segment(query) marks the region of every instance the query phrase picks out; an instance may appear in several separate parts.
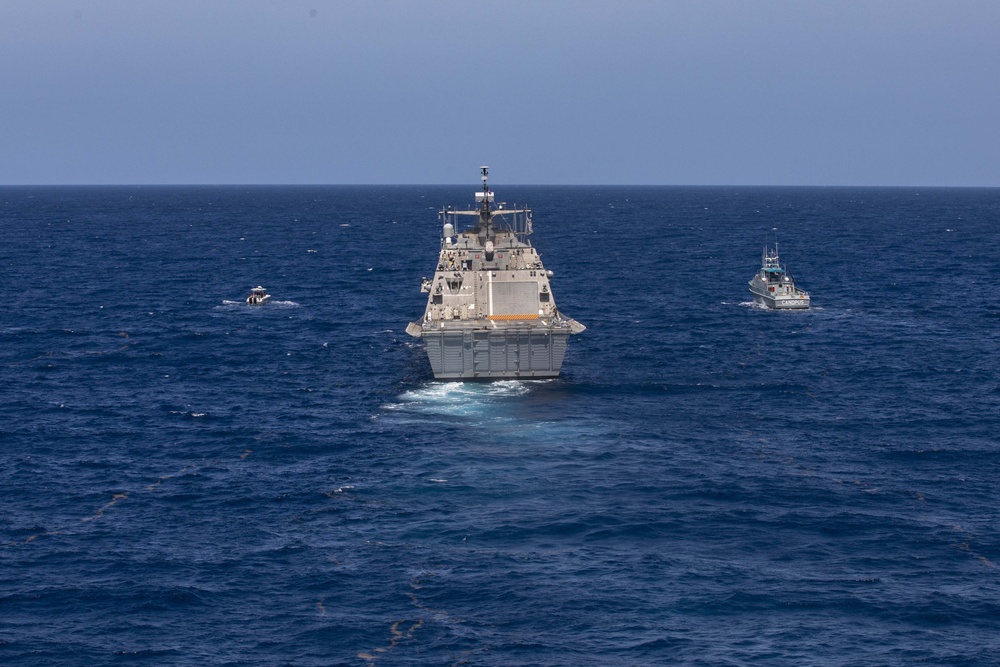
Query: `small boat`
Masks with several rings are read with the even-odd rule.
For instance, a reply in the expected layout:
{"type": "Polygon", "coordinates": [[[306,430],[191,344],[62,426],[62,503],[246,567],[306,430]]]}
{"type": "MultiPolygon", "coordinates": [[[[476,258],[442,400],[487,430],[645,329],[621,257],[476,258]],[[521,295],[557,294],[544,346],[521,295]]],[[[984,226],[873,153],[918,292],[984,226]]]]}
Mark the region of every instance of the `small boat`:
{"type": "Polygon", "coordinates": [[[762,267],[749,283],[749,288],[756,302],[772,309],[808,309],[810,305],[810,296],[807,292],[795,286],[794,281],[791,276],[780,263],[778,253],[777,242],[773,249],[765,248],[762,255],[762,267]]]}
{"type": "Polygon", "coordinates": [[[262,286],[259,286],[251,289],[250,295],[246,298],[246,303],[253,306],[265,304],[271,297],[262,286]]]}

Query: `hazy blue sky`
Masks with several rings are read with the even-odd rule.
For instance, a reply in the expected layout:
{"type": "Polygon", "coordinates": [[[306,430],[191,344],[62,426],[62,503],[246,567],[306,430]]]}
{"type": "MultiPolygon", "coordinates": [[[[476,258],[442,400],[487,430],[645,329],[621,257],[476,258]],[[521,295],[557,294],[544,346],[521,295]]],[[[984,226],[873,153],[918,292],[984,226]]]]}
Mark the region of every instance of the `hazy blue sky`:
{"type": "Polygon", "coordinates": [[[496,182],[528,184],[659,184],[1000,185],[1000,0],[833,0],[527,1],[115,0],[0,0],[0,184],[157,183],[475,183],[479,164],[491,164],[496,182]]]}

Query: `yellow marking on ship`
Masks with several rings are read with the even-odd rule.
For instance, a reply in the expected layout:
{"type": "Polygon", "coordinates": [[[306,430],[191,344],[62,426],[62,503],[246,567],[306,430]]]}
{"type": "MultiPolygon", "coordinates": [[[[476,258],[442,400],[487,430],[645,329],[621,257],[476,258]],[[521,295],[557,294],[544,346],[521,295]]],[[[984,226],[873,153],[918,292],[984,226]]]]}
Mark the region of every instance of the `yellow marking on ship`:
{"type": "Polygon", "coordinates": [[[515,321],[538,320],[539,316],[536,314],[508,314],[506,315],[492,315],[488,316],[488,319],[494,321],[515,321]]]}

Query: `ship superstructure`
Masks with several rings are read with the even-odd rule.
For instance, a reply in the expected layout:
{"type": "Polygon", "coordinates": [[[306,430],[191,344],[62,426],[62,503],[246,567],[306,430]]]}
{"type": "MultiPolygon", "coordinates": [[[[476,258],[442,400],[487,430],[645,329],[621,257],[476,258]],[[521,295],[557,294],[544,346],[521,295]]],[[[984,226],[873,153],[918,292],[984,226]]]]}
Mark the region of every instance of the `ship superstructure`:
{"type": "Polygon", "coordinates": [[[496,203],[487,182],[488,167],[482,166],[483,190],[476,193],[477,208],[470,210],[443,209],[438,213],[442,224],[441,249],[433,278],[423,278],[421,288],[428,296],[423,319],[408,324],[407,333],[424,341],[433,374],[438,379],[551,378],[559,375],[570,335],[582,332],[586,327],[560,313],[556,306],[550,282],[554,272],[544,269],[540,256],[528,239],[532,232],[531,209],[496,203]],[[463,219],[473,223],[471,227],[459,229],[463,219]]]}

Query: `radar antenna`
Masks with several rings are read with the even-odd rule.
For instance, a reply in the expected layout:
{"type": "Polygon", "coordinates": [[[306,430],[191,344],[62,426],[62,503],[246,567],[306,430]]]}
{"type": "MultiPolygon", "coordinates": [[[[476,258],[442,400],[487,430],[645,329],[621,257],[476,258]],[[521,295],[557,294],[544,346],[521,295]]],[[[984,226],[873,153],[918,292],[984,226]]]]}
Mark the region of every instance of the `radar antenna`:
{"type": "Polygon", "coordinates": [[[486,240],[492,240],[494,234],[491,228],[491,217],[490,203],[492,199],[492,194],[488,186],[488,166],[484,165],[479,168],[481,169],[483,185],[482,202],[480,210],[480,221],[479,228],[481,236],[481,243],[485,244],[486,240]]]}
{"type": "Polygon", "coordinates": [[[480,167],[482,175],[483,187],[482,206],[481,211],[488,219],[489,215],[489,209],[490,191],[487,183],[488,177],[488,171],[489,167],[485,165],[480,167]]]}

